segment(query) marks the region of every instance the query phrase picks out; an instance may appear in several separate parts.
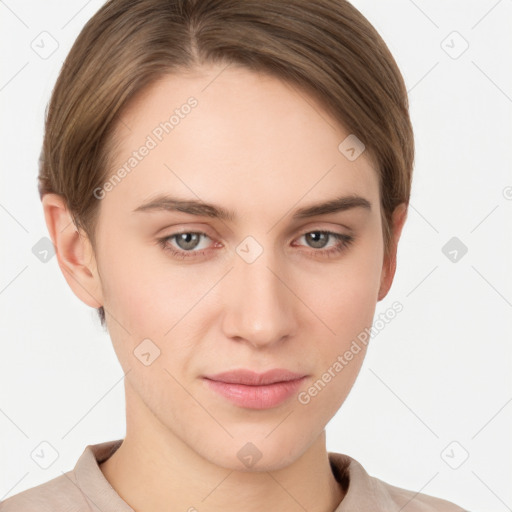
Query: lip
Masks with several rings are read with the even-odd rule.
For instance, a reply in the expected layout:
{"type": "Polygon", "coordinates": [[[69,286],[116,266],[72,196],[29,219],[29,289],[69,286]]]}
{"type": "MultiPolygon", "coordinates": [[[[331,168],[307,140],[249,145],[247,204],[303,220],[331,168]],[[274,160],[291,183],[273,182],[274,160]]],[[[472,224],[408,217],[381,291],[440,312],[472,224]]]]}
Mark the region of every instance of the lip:
{"type": "Polygon", "coordinates": [[[297,373],[284,369],[276,368],[262,373],[258,373],[254,371],[243,369],[239,369],[220,373],[213,375],[206,375],[205,378],[215,381],[227,383],[250,385],[264,385],[295,380],[304,377],[304,374],[297,373]]]}
{"type": "Polygon", "coordinates": [[[283,369],[275,369],[262,373],[240,369],[202,377],[208,387],[233,403],[238,406],[253,409],[266,409],[276,407],[291,397],[296,392],[307,376],[283,369]]]}

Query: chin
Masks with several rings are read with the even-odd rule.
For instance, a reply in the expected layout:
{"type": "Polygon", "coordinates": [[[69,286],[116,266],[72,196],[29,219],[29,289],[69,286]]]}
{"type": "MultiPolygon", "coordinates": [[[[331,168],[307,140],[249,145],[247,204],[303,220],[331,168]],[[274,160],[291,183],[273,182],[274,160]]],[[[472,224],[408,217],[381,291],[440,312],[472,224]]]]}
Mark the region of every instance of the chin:
{"type": "Polygon", "coordinates": [[[277,471],[286,467],[300,457],[314,440],[309,443],[304,443],[304,436],[296,437],[288,435],[284,431],[279,436],[276,431],[268,436],[268,432],[261,434],[248,431],[246,435],[240,435],[215,444],[216,446],[202,445],[199,449],[196,445],[192,447],[199,455],[215,465],[230,470],[245,472],[256,472],[277,471]]]}

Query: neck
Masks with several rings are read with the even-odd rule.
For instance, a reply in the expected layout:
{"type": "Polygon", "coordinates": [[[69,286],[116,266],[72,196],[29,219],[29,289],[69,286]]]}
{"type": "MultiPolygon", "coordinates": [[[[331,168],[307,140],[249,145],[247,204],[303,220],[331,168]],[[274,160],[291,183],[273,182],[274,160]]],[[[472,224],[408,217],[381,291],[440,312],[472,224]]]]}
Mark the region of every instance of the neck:
{"type": "Polygon", "coordinates": [[[324,512],[334,512],[344,497],[342,488],[333,475],[326,450],[324,430],[302,455],[285,467],[272,471],[243,471],[222,467],[201,456],[166,427],[152,414],[141,414],[141,401],[127,396],[127,434],[118,450],[99,466],[105,477],[120,496],[135,510],[143,512],[155,512],[163,510],[180,510],[194,512],[205,510],[228,512],[242,509],[247,512],[266,510],[324,512]]]}

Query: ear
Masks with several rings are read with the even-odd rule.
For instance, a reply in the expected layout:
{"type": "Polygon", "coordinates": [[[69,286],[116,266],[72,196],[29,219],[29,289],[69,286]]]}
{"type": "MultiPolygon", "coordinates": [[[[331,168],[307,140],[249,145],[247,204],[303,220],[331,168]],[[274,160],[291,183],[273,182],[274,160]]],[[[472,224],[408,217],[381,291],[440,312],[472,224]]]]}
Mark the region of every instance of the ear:
{"type": "Polygon", "coordinates": [[[386,296],[390,289],[393,281],[396,269],[396,259],[398,242],[407,216],[407,205],[402,203],[395,208],[392,217],[392,239],[390,245],[390,250],[389,255],[384,257],[383,268],[381,276],[381,285],[378,296],[378,302],[386,296]]]}
{"type": "Polygon", "coordinates": [[[76,296],[85,303],[93,308],[97,308],[103,305],[103,297],[101,289],[101,283],[97,269],[93,249],[88,237],[84,232],[77,229],[63,197],[53,193],[48,193],[43,196],[42,201],[46,224],[52,241],[55,248],[58,264],[68,284],[76,296]]]}

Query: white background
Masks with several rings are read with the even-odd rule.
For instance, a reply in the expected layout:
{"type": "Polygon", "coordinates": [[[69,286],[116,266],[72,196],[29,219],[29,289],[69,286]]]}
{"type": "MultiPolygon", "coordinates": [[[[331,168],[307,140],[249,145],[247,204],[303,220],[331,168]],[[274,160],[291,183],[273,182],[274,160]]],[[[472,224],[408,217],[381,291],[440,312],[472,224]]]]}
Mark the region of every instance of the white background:
{"type": "MultiPolygon", "coordinates": [[[[368,473],[394,485],[447,499],[471,511],[512,511],[512,357],[512,179],[511,162],[512,130],[511,1],[426,1],[396,0],[383,2],[358,0],[353,2],[378,30],[395,56],[408,88],[417,146],[410,210],[399,247],[397,276],[388,297],[377,305],[376,316],[398,299],[405,309],[374,337],[359,377],[345,404],[327,427],[328,451],[347,453],[363,464],[368,473]],[[451,262],[441,249],[454,236],[469,249],[457,262],[451,262]],[[463,37],[470,47],[455,59],[463,48],[463,37]]],[[[46,481],[72,469],[86,445],[125,437],[125,419],[122,371],[107,335],[101,328],[95,312],[75,298],[59,270],[55,256],[45,264],[35,257],[31,247],[48,234],[37,190],[37,165],[43,133],[44,111],[63,60],[83,25],[101,7],[102,1],[30,2],[1,1],[0,6],[1,77],[0,82],[2,165],[0,196],[1,256],[0,299],[1,316],[0,397],[0,500],[46,481]],[[60,457],[47,469],[39,468],[30,455],[43,440],[55,447],[60,457]],[[51,34],[60,47],[44,60],[30,46],[44,30],[51,34]]]]}

